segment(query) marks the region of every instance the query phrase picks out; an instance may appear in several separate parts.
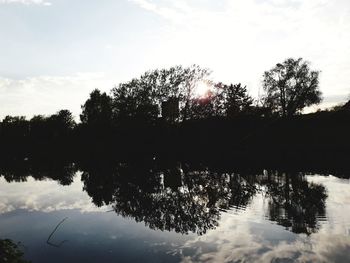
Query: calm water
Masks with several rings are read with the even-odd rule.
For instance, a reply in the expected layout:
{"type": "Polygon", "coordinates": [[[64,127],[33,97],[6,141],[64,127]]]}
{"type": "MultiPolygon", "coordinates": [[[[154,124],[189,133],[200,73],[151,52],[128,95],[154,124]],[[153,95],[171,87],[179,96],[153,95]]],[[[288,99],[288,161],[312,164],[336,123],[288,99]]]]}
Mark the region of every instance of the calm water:
{"type": "Polygon", "coordinates": [[[25,254],[25,258],[34,262],[257,262],[291,262],[295,261],[338,262],[350,262],[350,180],[328,175],[263,171],[251,173],[213,172],[203,168],[190,170],[177,165],[170,169],[145,169],[141,175],[121,164],[116,168],[88,169],[84,171],[76,171],[68,166],[60,172],[2,172],[0,179],[0,239],[8,238],[19,244],[25,254]]]}

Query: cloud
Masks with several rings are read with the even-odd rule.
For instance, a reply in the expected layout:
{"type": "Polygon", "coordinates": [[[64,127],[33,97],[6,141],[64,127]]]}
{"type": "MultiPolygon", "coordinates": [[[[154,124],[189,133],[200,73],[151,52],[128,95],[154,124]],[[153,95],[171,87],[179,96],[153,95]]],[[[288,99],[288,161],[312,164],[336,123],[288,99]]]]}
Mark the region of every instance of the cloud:
{"type": "Polygon", "coordinates": [[[186,2],[181,1],[177,1],[171,2],[165,1],[166,3],[170,3],[170,5],[162,5],[156,4],[148,0],[129,0],[129,1],[134,3],[140,7],[148,11],[150,11],[160,16],[177,24],[181,24],[187,21],[188,20],[188,16],[192,10],[186,2]]]}
{"type": "Polygon", "coordinates": [[[42,0],[0,0],[0,4],[17,4],[32,5],[30,4],[38,5],[51,6],[52,4],[53,3],[42,0]]]}
{"type": "Polygon", "coordinates": [[[62,109],[69,109],[78,118],[81,111],[81,106],[88,97],[92,90],[97,88],[104,91],[109,91],[114,85],[113,81],[104,72],[87,72],[83,73],[78,73],[67,76],[42,76],[20,79],[0,78],[0,120],[7,115],[17,115],[30,117],[39,114],[47,115],[52,114],[62,109]]]}
{"type": "Polygon", "coordinates": [[[350,93],[350,66],[348,62],[350,58],[350,6],[348,0],[311,0],[307,1],[295,0],[247,0],[243,1],[233,0],[216,1],[217,5],[208,7],[201,1],[171,1],[129,0],[139,7],[164,19],[164,34],[158,56],[180,63],[196,63],[212,68],[216,79],[226,82],[244,82],[251,90],[252,95],[258,96],[263,72],[288,57],[302,57],[310,62],[313,69],[321,70],[320,83],[320,88],[324,92],[325,102],[330,103],[329,97],[334,98],[338,96],[336,103],[344,101],[350,93]]]}
{"type": "MultiPolygon", "coordinates": [[[[323,225],[323,229],[318,233],[308,236],[301,234],[297,235],[289,232],[282,227],[266,222],[257,222],[256,218],[251,218],[244,213],[237,215],[227,214],[223,214],[222,219],[218,228],[210,231],[204,236],[196,237],[191,240],[186,241],[182,247],[174,249],[174,254],[179,253],[182,257],[182,262],[190,263],[191,262],[273,262],[344,262],[350,260],[349,254],[347,252],[350,247],[350,241],[345,230],[330,221],[329,225],[323,225]]],[[[347,221],[345,220],[341,226],[345,226],[347,221]]],[[[252,212],[258,207],[251,208],[252,212]]],[[[338,212],[344,210],[339,207],[338,212]]]]}
{"type": "Polygon", "coordinates": [[[75,177],[73,182],[68,186],[59,185],[56,181],[50,180],[37,181],[31,177],[28,177],[26,182],[15,182],[7,183],[4,178],[0,177],[0,197],[1,201],[0,206],[0,215],[19,209],[24,209],[28,211],[34,211],[49,212],[70,209],[77,209],[83,212],[103,212],[108,210],[106,206],[98,208],[92,203],[91,198],[86,194],[88,193],[82,191],[83,186],[79,175],[75,177]]]}
{"type": "Polygon", "coordinates": [[[350,213],[345,213],[350,207],[349,180],[330,176],[311,175],[307,177],[307,181],[325,185],[328,195],[326,207],[327,211],[327,220],[321,222],[321,227],[318,232],[308,236],[304,234],[295,234],[284,229],[284,227],[277,225],[266,220],[266,201],[262,195],[257,195],[253,198],[252,202],[246,209],[237,214],[228,211],[223,213],[218,227],[214,230],[209,231],[204,235],[187,240],[181,247],[173,249],[172,254],[179,254],[182,258],[182,262],[285,262],[348,262],[350,258],[348,251],[350,247],[349,230],[350,213]]]}
{"type": "MultiPolygon", "coordinates": [[[[186,242],[182,249],[183,251],[187,250],[187,254],[183,252],[182,262],[186,263],[195,262],[261,262],[265,263],[272,262],[347,262],[350,258],[347,251],[350,247],[349,238],[345,236],[325,234],[317,234],[309,238],[304,236],[299,237],[295,240],[284,240],[278,237],[274,240],[267,240],[260,236],[255,234],[256,229],[246,228],[242,230],[237,227],[233,227],[226,231],[221,231],[220,235],[212,236],[186,242]]],[[[283,236],[285,234],[279,233],[283,236]]]]}
{"type": "MultiPolygon", "coordinates": [[[[94,87],[109,90],[117,83],[106,76],[78,76],[77,71],[93,71],[118,72],[118,76],[125,75],[127,80],[149,69],[167,67],[178,64],[185,65],[198,64],[213,70],[212,76],[214,81],[241,83],[247,86],[252,96],[257,97],[263,93],[261,84],[263,72],[288,57],[302,57],[311,62],[311,68],[321,70],[320,87],[324,94],[324,103],[319,107],[323,108],[349,100],[350,90],[350,5],[348,0],[220,0],[216,1],[204,0],[132,0],[125,6],[124,0],[117,12],[130,12],[130,16],[113,15],[113,19],[125,17],[121,21],[92,16],[76,17],[74,12],[67,12],[67,23],[57,23],[61,18],[60,12],[49,16],[27,16],[25,12],[19,16],[8,13],[10,17],[4,16],[3,24],[11,24],[11,30],[4,29],[3,52],[2,78],[0,77],[0,119],[8,114],[17,115],[50,114],[62,108],[69,108],[77,117],[80,112],[80,106],[94,87]],[[124,25],[117,29],[109,30],[113,24],[124,25]],[[22,76],[22,79],[12,79],[4,76],[22,76]],[[70,21],[76,21],[72,27],[66,28],[70,21]],[[51,74],[48,76],[40,76],[36,74],[51,74]],[[139,19],[134,19],[133,14],[137,14],[139,19]],[[61,73],[69,76],[54,76],[61,73]],[[22,58],[19,66],[18,58],[22,58]],[[24,79],[23,76],[32,76],[24,79]]],[[[0,3],[42,4],[52,0],[0,0],[0,3]]],[[[71,10],[71,5],[63,2],[63,9],[71,10]]],[[[109,13],[102,8],[114,9],[110,5],[101,7],[101,11],[109,13]]]]}

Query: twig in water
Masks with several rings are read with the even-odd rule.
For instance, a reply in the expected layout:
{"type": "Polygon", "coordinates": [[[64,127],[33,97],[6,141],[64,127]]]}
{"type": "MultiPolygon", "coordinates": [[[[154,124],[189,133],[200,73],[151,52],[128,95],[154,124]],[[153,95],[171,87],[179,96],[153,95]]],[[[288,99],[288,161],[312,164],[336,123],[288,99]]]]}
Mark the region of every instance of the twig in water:
{"type": "Polygon", "coordinates": [[[62,223],[67,219],[69,218],[67,217],[65,218],[59,222],[52,232],[51,233],[48,238],[46,242],[49,245],[56,247],[60,247],[63,243],[67,241],[68,240],[64,240],[58,244],[51,243],[50,240],[53,235],[57,230],[62,223]]]}

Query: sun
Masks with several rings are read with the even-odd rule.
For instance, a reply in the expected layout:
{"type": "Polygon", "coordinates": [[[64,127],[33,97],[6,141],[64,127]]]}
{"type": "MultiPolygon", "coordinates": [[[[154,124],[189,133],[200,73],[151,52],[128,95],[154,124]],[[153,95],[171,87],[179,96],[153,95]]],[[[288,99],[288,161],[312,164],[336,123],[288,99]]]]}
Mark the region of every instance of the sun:
{"type": "Polygon", "coordinates": [[[211,85],[210,87],[209,83],[203,81],[199,81],[196,85],[194,89],[194,96],[197,97],[205,97],[211,89],[211,85]]]}

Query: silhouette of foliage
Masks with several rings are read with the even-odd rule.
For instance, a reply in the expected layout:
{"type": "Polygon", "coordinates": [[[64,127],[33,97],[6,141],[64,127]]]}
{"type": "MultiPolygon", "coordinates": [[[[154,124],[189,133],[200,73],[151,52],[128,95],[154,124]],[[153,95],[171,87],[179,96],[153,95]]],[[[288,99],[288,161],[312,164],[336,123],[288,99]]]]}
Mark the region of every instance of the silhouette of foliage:
{"type": "Polygon", "coordinates": [[[229,117],[236,116],[240,114],[244,114],[248,113],[252,111],[254,99],[248,94],[247,87],[243,86],[239,83],[234,85],[233,84],[227,85],[220,82],[215,85],[215,101],[218,115],[223,115],[229,117]]]}
{"type": "Polygon", "coordinates": [[[185,234],[192,232],[202,235],[208,230],[216,227],[220,218],[220,211],[227,209],[245,209],[255,195],[262,191],[268,200],[269,218],[293,232],[310,234],[317,231],[319,227],[318,218],[325,216],[325,200],[327,196],[325,189],[322,185],[307,182],[303,174],[288,174],[268,173],[264,174],[243,172],[237,173],[212,171],[206,168],[185,166],[183,170],[180,163],[167,164],[144,162],[124,163],[116,166],[104,165],[85,167],[82,177],[84,184],[84,190],[91,196],[93,201],[97,206],[110,205],[117,214],[134,219],[138,222],[144,222],[148,227],[155,229],[179,232],[185,234]]]}
{"type": "Polygon", "coordinates": [[[319,89],[319,71],[310,70],[309,63],[302,60],[302,58],[297,59],[289,58],[282,63],[278,63],[275,67],[270,70],[265,72],[264,75],[263,86],[266,93],[265,101],[265,105],[284,117],[291,116],[301,111],[305,107],[321,102],[321,92],[319,89]]]}
{"type": "Polygon", "coordinates": [[[159,116],[162,104],[162,102],[175,98],[179,100],[180,111],[181,113],[180,119],[185,120],[188,118],[189,113],[190,103],[194,96],[194,90],[198,82],[206,78],[210,73],[208,69],[203,69],[196,65],[185,68],[181,66],[177,66],[166,69],[149,71],[145,73],[138,79],[133,79],[129,82],[120,84],[120,85],[112,90],[113,98],[114,111],[118,119],[133,118],[138,117],[150,120],[154,120],[159,116]]]}
{"type": "Polygon", "coordinates": [[[46,117],[38,115],[28,121],[23,117],[13,117],[7,116],[0,125],[0,157],[8,159],[15,158],[24,159],[34,155],[45,155],[49,152],[56,155],[68,152],[66,150],[72,147],[73,139],[72,135],[75,128],[75,123],[71,113],[65,109],[56,114],[46,117]]]}
{"type": "Polygon", "coordinates": [[[348,102],[343,105],[342,109],[345,110],[350,111],[350,99],[348,102]]]}
{"type": "Polygon", "coordinates": [[[317,218],[325,216],[325,200],[327,196],[324,186],[317,184],[307,182],[304,175],[300,173],[296,174],[283,173],[283,174],[274,173],[269,175],[266,184],[268,189],[268,193],[270,197],[269,206],[269,212],[270,220],[275,221],[279,224],[296,233],[303,233],[310,234],[316,232],[320,226],[319,226],[317,218]]]}
{"type": "MultiPolygon", "coordinates": [[[[240,211],[245,209],[254,197],[258,194],[267,200],[268,218],[272,221],[276,222],[292,232],[310,234],[317,232],[320,226],[319,221],[327,215],[325,209],[327,194],[326,189],[320,184],[311,183],[306,180],[305,173],[289,171],[281,173],[275,171],[262,173],[258,170],[252,170],[252,161],[249,170],[225,167],[225,162],[219,164],[219,168],[206,166],[202,163],[166,161],[146,157],[139,159],[133,159],[120,161],[116,160],[110,161],[105,159],[81,160],[76,165],[66,160],[53,159],[6,162],[0,165],[0,174],[9,182],[17,182],[26,181],[27,177],[31,176],[37,180],[53,179],[64,185],[71,184],[78,169],[82,172],[81,177],[83,184],[83,189],[89,195],[96,206],[110,205],[117,214],[134,219],[138,222],[143,222],[150,228],[177,232],[185,234],[192,232],[200,235],[211,229],[217,227],[222,211],[236,209],[240,211]]],[[[329,173],[324,170],[319,170],[318,174],[329,173]]],[[[332,171],[332,175],[343,176],[332,171]]]]}
{"type": "Polygon", "coordinates": [[[57,181],[63,185],[70,185],[73,181],[73,179],[77,171],[76,167],[70,160],[55,157],[51,158],[44,158],[40,157],[39,159],[33,157],[27,160],[13,160],[0,163],[0,175],[2,175],[7,182],[22,182],[26,181],[27,177],[30,176],[37,180],[42,180],[50,178],[57,181]]]}
{"type": "Polygon", "coordinates": [[[1,148],[0,146],[2,152],[9,156],[18,156],[22,158],[26,155],[28,149],[27,141],[29,133],[29,124],[25,117],[21,116],[17,116],[13,117],[7,115],[3,120],[1,124],[1,130],[0,142],[1,148]]]}
{"type": "Polygon", "coordinates": [[[24,253],[20,250],[19,245],[20,244],[15,244],[12,240],[8,239],[0,239],[0,263],[10,262],[11,263],[29,263],[29,261],[26,261],[23,257],[24,253]]]}
{"type": "Polygon", "coordinates": [[[64,156],[71,160],[75,160],[102,156],[107,159],[126,158],[133,156],[148,156],[164,155],[174,158],[182,157],[214,161],[230,159],[234,163],[247,163],[252,158],[259,163],[265,163],[277,160],[284,162],[293,161],[328,164],[334,167],[347,167],[348,150],[350,143],[350,115],[345,106],[337,110],[292,116],[312,101],[313,95],[319,98],[318,83],[318,72],[311,71],[308,64],[300,59],[296,60],[289,59],[266,73],[266,82],[267,94],[265,107],[256,106],[246,87],[241,84],[215,84],[207,79],[211,72],[198,66],[184,67],[178,66],[167,69],[149,71],[129,82],[123,83],[113,89],[110,96],[98,90],[94,90],[82,107],[81,123],[76,124],[72,115],[68,110],[62,110],[50,116],[37,115],[28,121],[23,117],[6,116],[0,124],[0,157],[5,160],[28,160],[28,158],[42,158],[48,155],[57,157],[64,156]],[[207,93],[199,97],[195,92],[199,85],[204,83],[208,88],[207,93]],[[280,118],[276,115],[271,114],[266,106],[270,106],[275,111],[290,118],[280,118]]]}
{"type": "Polygon", "coordinates": [[[112,98],[105,93],[101,93],[98,89],[96,89],[91,92],[89,98],[82,107],[82,114],[80,115],[80,119],[82,123],[93,127],[104,127],[108,126],[112,124],[113,117],[112,104],[112,98]]]}
{"type": "Polygon", "coordinates": [[[169,167],[165,170],[152,168],[152,163],[141,163],[136,164],[124,164],[113,169],[102,166],[100,172],[94,168],[89,171],[84,171],[82,178],[84,189],[91,196],[93,201],[97,206],[112,205],[115,212],[125,217],[132,217],[138,222],[144,222],[148,227],[155,229],[179,232],[185,234],[192,232],[203,235],[208,230],[216,227],[220,218],[220,209],[236,205],[247,204],[255,191],[246,192],[241,198],[237,198],[244,190],[244,186],[240,189],[234,186],[237,185],[225,175],[219,175],[205,170],[195,171],[190,170],[183,172],[179,166],[169,167]],[[230,190],[230,186],[236,188],[233,194],[230,190]]]}
{"type": "Polygon", "coordinates": [[[76,125],[74,118],[72,114],[69,110],[60,110],[57,114],[51,115],[49,119],[54,125],[55,126],[54,128],[55,130],[63,133],[67,133],[72,130],[73,130],[76,125]]]}
{"type": "Polygon", "coordinates": [[[211,92],[208,92],[204,97],[192,99],[189,108],[189,114],[188,112],[189,119],[195,120],[196,119],[205,119],[216,116],[216,115],[215,94],[211,92]]]}

